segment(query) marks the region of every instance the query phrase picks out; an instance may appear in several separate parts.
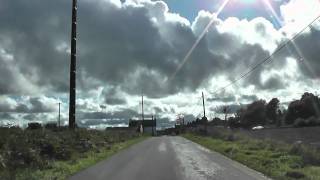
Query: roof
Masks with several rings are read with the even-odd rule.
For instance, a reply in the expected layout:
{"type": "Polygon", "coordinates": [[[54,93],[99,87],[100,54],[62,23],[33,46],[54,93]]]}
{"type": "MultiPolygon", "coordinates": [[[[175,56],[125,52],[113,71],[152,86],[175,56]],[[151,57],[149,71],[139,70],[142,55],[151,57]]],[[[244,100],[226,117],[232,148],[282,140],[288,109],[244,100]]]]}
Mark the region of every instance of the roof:
{"type": "Polygon", "coordinates": [[[156,121],[150,120],[143,120],[145,121],[139,120],[133,120],[129,122],[129,127],[137,127],[141,125],[141,124],[145,127],[155,127],[156,125],[156,121]]]}

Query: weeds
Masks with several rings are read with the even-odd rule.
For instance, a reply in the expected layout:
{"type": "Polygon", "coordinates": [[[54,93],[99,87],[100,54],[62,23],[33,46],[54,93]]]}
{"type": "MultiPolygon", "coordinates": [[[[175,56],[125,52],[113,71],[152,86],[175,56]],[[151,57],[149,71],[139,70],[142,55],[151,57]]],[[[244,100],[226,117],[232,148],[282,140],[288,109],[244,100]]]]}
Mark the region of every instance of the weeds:
{"type": "MultiPolygon", "coordinates": [[[[34,173],[45,175],[40,172],[46,171],[51,169],[58,174],[61,174],[73,172],[72,170],[66,171],[60,167],[66,168],[78,163],[83,164],[79,159],[90,159],[94,162],[99,159],[91,158],[101,154],[107,154],[118,149],[117,146],[122,143],[128,140],[137,138],[139,136],[135,133],[127,132],[113,132],[78,129],[74,131],[70,131],[66,129],[59,131],[48,130],[44,129],[24,130],[17,128],[12,129],[0,128],[0,177],[3,179],[24,179],[34,173]]],[[[38,177],[39,180],[44,178],[38,177]]]]}

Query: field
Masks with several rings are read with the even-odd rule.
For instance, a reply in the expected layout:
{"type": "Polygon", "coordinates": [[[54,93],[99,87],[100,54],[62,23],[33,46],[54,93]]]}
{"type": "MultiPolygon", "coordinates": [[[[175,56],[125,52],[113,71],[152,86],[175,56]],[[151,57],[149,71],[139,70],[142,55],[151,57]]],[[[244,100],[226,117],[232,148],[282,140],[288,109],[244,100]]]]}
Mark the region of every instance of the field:
{"type": "Polygon", "coordinates": [[[1,179],[23,179],[27,180],[38,179],[44,180],[48,179],[65,179],[69,176],[104,159],[125,148],[146,138],[133,132],[100,131],[81,129],[70,131],[67,129],[61,130],[48,130],[44,129],[32,130],[24,130],[16,128],[11,129],[1,128],[0,131],[0,175],[1,179]]]}
{"type": "MultiPolygon", "coordinates": [[[[238,133],[254,138],[259,139],[263,139],[275,141],[284,142],[289,144],[300,143],[320,149],[320,127],[308,127],[304,128],[288,128],[266,129],[252,131],[244,130],[233,130],[232,132],[238,133]]],[[[230,129],[226,129],[222,127],[208,127],[208,133],[211,134],[215,134],[215,132],[227,132],[225,131],[231,132],[231,130],[230,129]]]]}
{"type": "Polygon", "coordinates": [[[320,127],[308,127],[304,128],[292,128],[272,129],[267,129],[256,131],[239,131],[242,133],[250,136],[251,137],[262,139],[268,139],[280,141],[285,142],[290,144],[300,142],[306,145],[314,146],[315,147],[320,148],[320,127]]]}

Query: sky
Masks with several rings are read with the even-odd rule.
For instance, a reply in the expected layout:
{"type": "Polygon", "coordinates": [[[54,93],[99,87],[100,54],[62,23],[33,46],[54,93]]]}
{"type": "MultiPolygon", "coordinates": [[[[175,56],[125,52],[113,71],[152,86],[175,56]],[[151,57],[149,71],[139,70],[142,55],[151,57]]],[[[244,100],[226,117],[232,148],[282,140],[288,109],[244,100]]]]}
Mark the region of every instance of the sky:
{"type": "MultiPolygon", "coordinates": [[[[292,38],[320,14],[320,0],[312,0],[168,0],[164,1],[140,0],[79,0],[78,14],[77,77],[77,122],[79,126],[101,129],[112,126],[125,126],[130,118],[138,119],[141,115],[141,93],[145,96],[145,117],[157,116],[159,127],[171,127],[178,114],[182,114],[189,121],[202,116],[201,91],[205,94],[207,117],[219,116],[220,107],[226,105],[232,107],[233,111],[255,100],[262,99],[269,101],[274,97],[278,97],[283,106],[298,98],[306,91],[317,94],[320,71],[320,22],[316,21],[278,53],[271,57],[272,61],[262,65],[248,77],[225,89],[221,89],[267,57],[280,46],[292,38]]],[[[58,118],[58,105],[61,101],[61,116],[64,125],[68,123],[68,107],[71,17],[71,1],[59,0],[54,1],[46,0],[0,0],[0,125],[19,125],[24,127],[31,122],[56,122],[58,118]]]]}

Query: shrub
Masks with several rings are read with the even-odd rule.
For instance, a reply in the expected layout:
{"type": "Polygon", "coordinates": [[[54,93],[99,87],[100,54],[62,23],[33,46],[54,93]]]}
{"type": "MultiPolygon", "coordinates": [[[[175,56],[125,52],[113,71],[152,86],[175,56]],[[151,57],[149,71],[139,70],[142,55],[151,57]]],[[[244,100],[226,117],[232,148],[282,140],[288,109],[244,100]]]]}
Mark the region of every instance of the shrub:
{"type": "Polygon", "coordinates": [[[37,123],[30,123],[27,130],[6,128],[0,128],[0,179],[17,179],[20,174],[19,173],[26,170],[32,172],[36,170],[48,169],[53,164],[51,163],[57,160],[62,161],[69,161],[86,156],[86,152],[95,150],[97,146],[104,148],[106,147],[111,148],[112,143],[115,143],[138,136],[136,133],[124,133],[101,131],[81,129],[77,129],[73,131],[70,131],[66,128],[62,128],[58,131],[55,132],[51,130],[41,129],[41,124],[37,123]]]}
{"type": "Polygon", "coordinates": [[[45,128],[48,129],[54,130],[58,128],[56,123],[49,123],[45,125],[45,128]]]}
{"type": "Polygon", "coordinates": [[[32,130],[41,129],[42,127],[43,126],[39,123],[30,123],[29,122],[28,127],[27,129],[32,130]]]}
{"type": "Polygon", "coordinates": [[[307,123],[306,122],[304,119],[300,118],[299,118],[297,119],[296,119],[294,123],[294,127],[305,127],[307,123]]]}
{"type": "Polygon", "coordinates": [[[320,153],[315,149],[311,147],[304,146],[301,141],[296,143],[294,143],[290,149],[290,152],[291,154],[301,156],[304,164],[315,165],[320,165],[320,153]]]}
{"type": "Polygon", "coordinates": [[[311,117],[307,118],[309,119],[304,119],[300,118],[296,119],[294,123],[294,127],[305,127],[320,126],[320,120],[317,118],[313,116],[311,117]]]}
{"type": "Polygon", "coordinates": [[[290,178],[299,179],[305,178],[305,175],[303,173],[295,171],[290,171],[286,173],[286,176],[290,178]]]}

